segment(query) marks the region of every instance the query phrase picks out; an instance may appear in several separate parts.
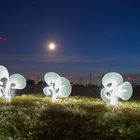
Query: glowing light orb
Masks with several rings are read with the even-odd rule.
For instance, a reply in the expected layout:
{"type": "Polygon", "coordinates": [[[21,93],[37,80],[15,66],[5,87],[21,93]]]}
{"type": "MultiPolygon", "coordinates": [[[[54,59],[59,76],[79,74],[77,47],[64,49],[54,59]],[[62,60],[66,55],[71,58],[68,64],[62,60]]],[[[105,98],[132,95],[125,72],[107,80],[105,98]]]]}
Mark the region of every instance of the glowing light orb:
{"type": "Polygon", "coordinates": [[[7,39],[7,37],[3,35],[0,35],[0,41],[6,41],[7,39]]]}
{"type": "Polygon", "coordinates": [[[9,75],[8,71],[4,66],[0,65],[0,97],[4,97],[6,100],[11,101],[11,95],[12,97],[11,93],[11,89],[21,89],[25,88],[26,84],[26,80],[25,79],[22,75],[18,74],[14,74],[10,76],[9,75]]]}
{"type": "Polygon", "coordinates": [[[106,102],[110,104],[112,106],[116,106],[118,103],[119,98],[122,98],[120,99],[127,101],[125,100],[129,100],[132,95],[133,89],[131,83],[129,82],[128,81],[123,83],[123,77],[118,73],[114,72],[110,72],[110,73],[105,74],[102,80],[102,83],[104,87],[101,91],[100,94],[101,94],[101,98],[106,102]]]}
{"type": "Polygon", "coordinates": [[[54,43],[50,43],[48,47],[50,48],[48,49],[52,51],[56,49],[56,45],[54,43]]]}
{"type": "Polygon", "coordinates": [[[47,84],[47,88],[46,86],[43,90],[44,94],[48,96],[52,96],[52,100],[54,101],[58,98],[68,97],[71,94],[72,88],[70,83],[69,80],[64,77],[60,77],[57,73],[51,72],[49,72],[45,74],[44,79],[47,84]]]}

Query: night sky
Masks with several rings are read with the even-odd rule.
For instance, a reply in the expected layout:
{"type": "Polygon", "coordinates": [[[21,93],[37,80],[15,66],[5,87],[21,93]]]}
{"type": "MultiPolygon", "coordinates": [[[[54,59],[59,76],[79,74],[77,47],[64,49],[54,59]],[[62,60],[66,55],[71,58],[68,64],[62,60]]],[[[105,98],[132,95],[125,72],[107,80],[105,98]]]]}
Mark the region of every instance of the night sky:
{"type": "Polygon", "coordinates": [[[26,78],[38,74],[44,75],[43,74],[49,71],[53,71],[58,73],[61,75],[69,75],[82,76],[91,72],[96,73],[111,71],[114,71],[122,73],[140,73],[140,1],[136,0],[0,0],[0,64],[6,66],[11,73],[17,73],[17,72],[26,76],[26,78]],[[51,42],[54,42],[57,47],[56,51],[51,52],[47,49],[47,45],[51,42]]]}

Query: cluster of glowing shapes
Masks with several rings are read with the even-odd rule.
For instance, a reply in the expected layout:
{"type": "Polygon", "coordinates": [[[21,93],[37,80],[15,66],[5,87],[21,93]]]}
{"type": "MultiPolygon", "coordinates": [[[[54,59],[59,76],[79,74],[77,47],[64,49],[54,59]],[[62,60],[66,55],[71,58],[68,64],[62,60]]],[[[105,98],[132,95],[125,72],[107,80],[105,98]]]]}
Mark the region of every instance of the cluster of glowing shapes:
{"type": "Polygon", "coordinates": [[[48,96],[51,96],[53,101],[54,101],[58,98],[68,97],[71,93],[72,90],[71,85],[69,81],[69,80],[64,77],[60,77],[57,73],[51,72],[49,72],[44,75],[44,79],[47,84],[47,85],[43,90],[44,94],[48,96]]]}
{"type": "Polygon", "coordinates": [[[121,98],[121,99],[126,101],[126,100],[130,99],[130,98],[132,95],[133,90],[132,87],[131,83],[127,81],[125,82],[123,82],[123,78],[119,73],[111,72],[106,74],[105,74],[102,80],[102,83],[104,87],[101,91],[100,94],[101,94],[101,98],[106,102],[110,104],[112,106],[116,106],[118,103],[119,98],[121,98]]]}
{"type": "Polygon", "coordinates": [[[26,84],[26,80],[25,79],[22,75],[18,74],[14,74],[10,76],[9,75],[8,71],[4,66],[0,65],[0,97],[4,97],[6,100],[11,101],[11,96],[12,98],[11,91],[13,89],[21,89],[25,88],[26,84]]]}

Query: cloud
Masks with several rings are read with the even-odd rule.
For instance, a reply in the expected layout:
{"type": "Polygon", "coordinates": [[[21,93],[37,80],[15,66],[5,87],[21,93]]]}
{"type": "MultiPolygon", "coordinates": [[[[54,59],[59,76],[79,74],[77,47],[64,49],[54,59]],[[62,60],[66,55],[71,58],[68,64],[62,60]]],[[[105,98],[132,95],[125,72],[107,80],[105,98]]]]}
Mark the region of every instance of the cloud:
{"type": "Polygon", "coordinates": [[[86,58],[88,57],[84,58],[76,55],[40,55],[36,54],[38,55],[34,55],[30,54],[32,55],[18,55],[20,56],[16,55],[2,55],[0,56],[0,60],[7,61],[27,61],[42,62],[49,62],[62,63],[66,63],[64,62],[71,63],[97,63],[100,61],[96,59],[86,58]]]}
{"type": "Polygon", "coordinates": [[[138,68],[140,67],[140,64],[137,64],[135,65],[132,66],[138,68]]]}

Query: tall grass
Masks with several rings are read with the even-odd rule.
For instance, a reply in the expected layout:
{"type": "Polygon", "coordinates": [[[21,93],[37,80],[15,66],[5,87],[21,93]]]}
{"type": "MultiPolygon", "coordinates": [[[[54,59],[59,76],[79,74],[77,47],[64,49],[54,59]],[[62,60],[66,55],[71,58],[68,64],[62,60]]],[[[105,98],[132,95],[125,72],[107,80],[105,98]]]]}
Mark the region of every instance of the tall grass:
{"type": "Polygon", "coordinates": [[[100,99],[90,97],[74,96],[65,99],[61,99],[57,100],[54,104],[49,97],[45,97],[42,95],[24,95],[22,96],[18,96],[12,99],[11,103],[5,102],[2,98],[0,101],[0,140],[24,140],[28,139],[35,140],[84,140],[105,139],[110,140],[114,139],[118,140],[123,139],[140,139],[140,100],[133,100],[126,102],[120,102],[118,106],[114,109],[108,106],[100,99]]]}

